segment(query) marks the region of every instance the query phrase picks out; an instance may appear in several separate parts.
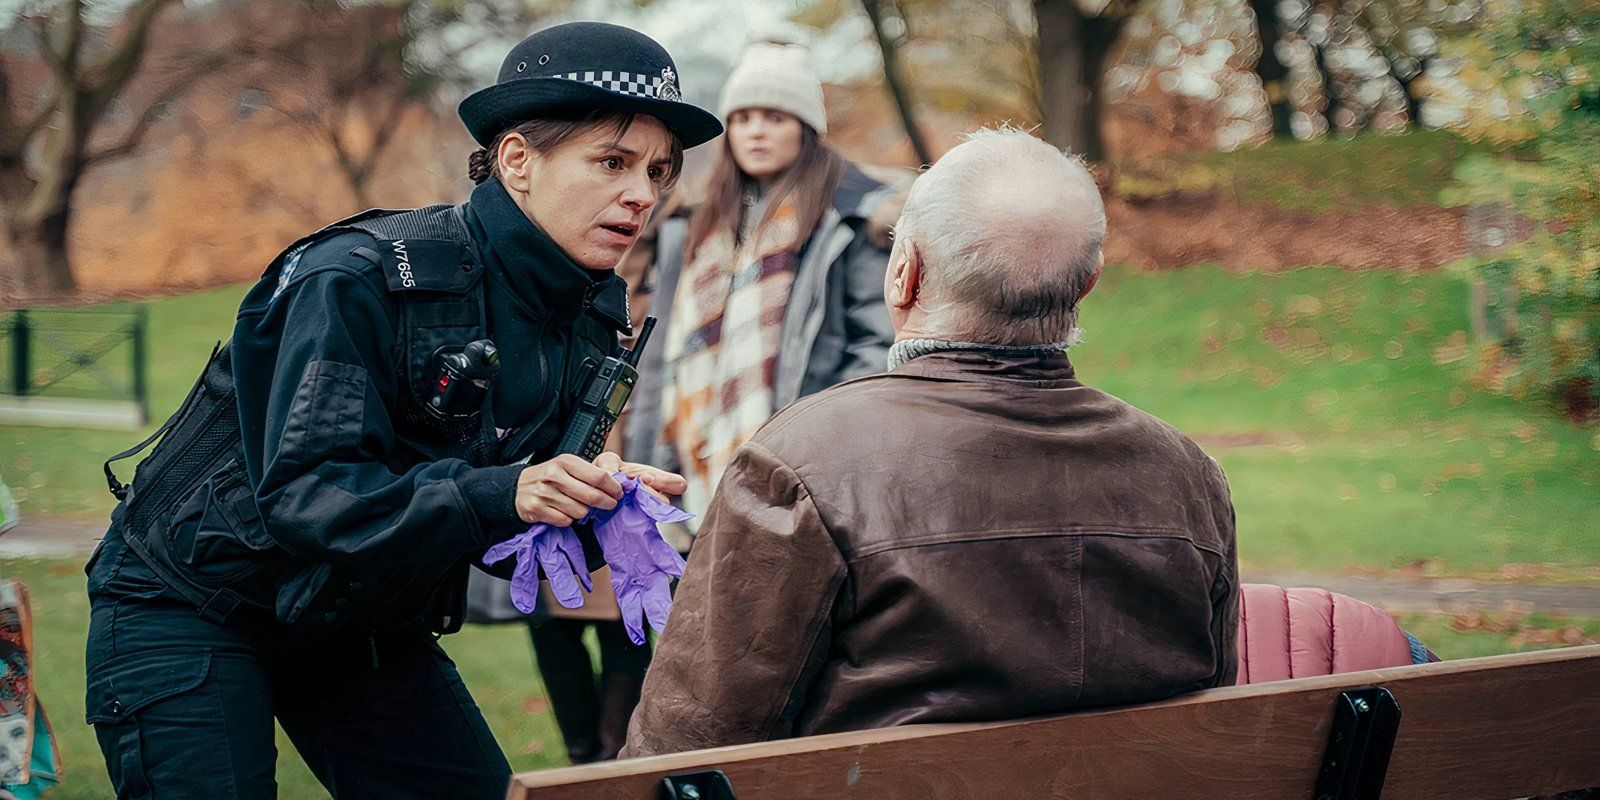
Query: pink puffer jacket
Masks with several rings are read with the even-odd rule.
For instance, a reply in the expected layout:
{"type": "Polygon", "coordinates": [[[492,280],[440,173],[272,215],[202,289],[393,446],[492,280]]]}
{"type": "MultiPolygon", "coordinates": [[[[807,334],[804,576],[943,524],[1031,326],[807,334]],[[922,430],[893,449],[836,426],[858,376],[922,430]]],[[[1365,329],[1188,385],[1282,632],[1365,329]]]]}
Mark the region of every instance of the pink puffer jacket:
{"type": "Polygon", "coordinates": [[[1436,659],[1382,610],[1350,597],[1317,588],[1290,588],[1261,584],[1244,584],[1241,602],[1237,684],[1245,684],[1408,665],[1436,659]]]}

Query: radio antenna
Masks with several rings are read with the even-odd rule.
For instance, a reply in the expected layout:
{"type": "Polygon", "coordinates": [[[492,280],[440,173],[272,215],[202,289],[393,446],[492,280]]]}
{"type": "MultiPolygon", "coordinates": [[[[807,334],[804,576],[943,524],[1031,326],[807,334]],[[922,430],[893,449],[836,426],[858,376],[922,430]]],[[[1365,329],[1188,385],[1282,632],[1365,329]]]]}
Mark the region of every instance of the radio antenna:
{"type": "Polygon", "coordinates": [[[657,322],[657,318],[653,316],[647,316],[641,326],[641,330],[636,338],[634,347],[624,355],[624,360],[631,366],[637,367],[643,350],[646,345],[657,322]]]}

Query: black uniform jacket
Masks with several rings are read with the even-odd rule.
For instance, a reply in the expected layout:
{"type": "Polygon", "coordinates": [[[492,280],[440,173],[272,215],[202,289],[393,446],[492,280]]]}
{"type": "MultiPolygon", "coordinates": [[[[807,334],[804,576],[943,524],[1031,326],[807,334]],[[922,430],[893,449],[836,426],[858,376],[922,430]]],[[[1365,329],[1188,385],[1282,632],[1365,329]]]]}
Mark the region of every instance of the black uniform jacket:
{"type": "Polygon", "coordinates": [[[470,255],[482,265],[488,334],[501,350],[501,370],[490,396],[492,430],[507,434],[482,458],[440,457],[402,425],[409,386],[399,343],[404,331],[400,295],[389,290],[383,264],[369,258],[380,244],[366,232],[346,231],[329,234],[288,255],[277,280],[262,280],[241,304],[232,345],[243,453],[265,535],[292,561],[312,567],[286,570],[275,590],[279,618],[320,596],[315,612],[333,626],[348,612],[396,622],[415,617],[444,582],[465,580],[461,566],[489,545],[524,528],[513,507],[520,460],[546,460],[578,390],[584,361],[612,353],[627,319],[624,285],[611,271],[582,270],[530,222],[496,180],[478,186],[462,213],[471,239],[470,255]]]}

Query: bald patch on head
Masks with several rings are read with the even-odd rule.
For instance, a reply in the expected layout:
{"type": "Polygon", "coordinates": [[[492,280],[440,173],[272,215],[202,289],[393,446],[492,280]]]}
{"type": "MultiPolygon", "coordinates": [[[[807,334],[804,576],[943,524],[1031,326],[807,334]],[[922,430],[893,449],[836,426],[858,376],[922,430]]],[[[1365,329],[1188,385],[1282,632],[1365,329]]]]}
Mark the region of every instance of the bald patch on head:
{"type": "Polygon", "coordinates": [[[993,340],[1066,339],[1076,317],[1076,303],[1098,270],[1105,225],[1104,209],[1095,180],[1081,161],[1019,130],[980,131],[952,150],[917,181],[907,201],[899,228],[902,236],[914,239],[926,263],[925,291],[932,300],[965,308],[974,326],[993,340]]]}
{"type": "Polygon", "coordinates": [[[985,131],[970,137],[968,141],[951,150],[933,170],[949,168],[953,179],[971,186],[973,208],[992,221],[1013,220],[1037,230],[1075,229],[1077,241],[1103,236],[1103,205],[1093,178],[1079,158],[1067,156],[1049,144],[1028,134],[985,131]]]}

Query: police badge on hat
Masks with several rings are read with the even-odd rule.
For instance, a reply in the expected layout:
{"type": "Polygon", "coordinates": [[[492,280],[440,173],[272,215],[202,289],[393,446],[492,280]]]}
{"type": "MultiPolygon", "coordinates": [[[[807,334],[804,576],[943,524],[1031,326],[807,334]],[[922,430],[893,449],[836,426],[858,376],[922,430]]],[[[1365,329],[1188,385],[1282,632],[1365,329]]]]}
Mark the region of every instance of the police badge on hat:
{"type": "Polygon", "coordinates": [[[659,99],[676,102],[681,100],[681,95],[677,83],[675,72],[671,66],[661,69],[662,80],[657,93],[659,99]]]}

